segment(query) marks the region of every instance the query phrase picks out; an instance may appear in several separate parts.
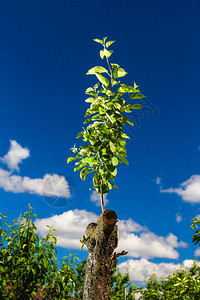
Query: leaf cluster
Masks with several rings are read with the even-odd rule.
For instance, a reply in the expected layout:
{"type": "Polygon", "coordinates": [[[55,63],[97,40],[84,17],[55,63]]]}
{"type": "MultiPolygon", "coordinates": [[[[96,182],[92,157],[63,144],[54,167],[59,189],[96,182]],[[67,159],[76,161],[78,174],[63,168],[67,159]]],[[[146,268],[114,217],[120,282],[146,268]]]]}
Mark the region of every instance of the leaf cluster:
{"type": "Polygon", "coordinates": [[[195,245],[198,244],[200,244],[200,230],[198,229],[198,225],[200,225],[200,219],[198,218],[194,218],[193,220],[192,218],[192,223],[191,227],[192,229],[196,229],[197,228],[196,232],[194,233],[193,238],[192,240],[195,245]]]}
{"type": "Polygon", "coordinates": [[[116,63],[110,63],[109,59],[114,51],[108,49],[115,41],[107,41],[107,37],[102,39],[94,39],[94,41],[102,45],[104,49],[100,51],[100,59],[105,59],[107,64],[107,68],[100,66],[95,66],[88,71],[86,75],[95,75],[98,82],[92,87],[87,88],[85,93],[89,96],[85,101],[91,105],[86,111],[84,124],[88,124],[82,131],[78,133],[77,138],[82,138],[84,145],[77,148],[75,145],[71,150],[77,156],[68,158],[67,162],[76,161],[74,171],[80,171],[80,176],[83,181],[89,173],[93,173],[93,186],[100,195],[106,194],[113,188],[117,189],[114,183],[117,172],[117,168],[118,164],[128,164],[126,149],[126,140],[130,138],[124,133],[124,126],[127,124],[135,126],[126,115],[136,109],[140,109],[143,107],[133,101],[146,97],[140,93],[138,86],[134,81],[133,86],[129,86],[123,83],[119,80],[128,73],[116,63]]]}
{"type": "Polygon", "coordinates": [[[194,261],[193,266],[187,269],[181,269],[174,272],[165,279],[158,280],[155,274],[154,274],[147,280],[144,288],[140,288],[136,289],[140,294],[139,300],[167,300],[171,299],[184,300],[188,299],[192,300],[196,300],[200,299],[200,270],[196,261],[194,261]]]}
{"type": "MultiPolygon", "coordinates": [[[[55,243],[56,243],[55,232],[52,228],[48,227],[48,232],[44,238],[39,238],[36,232],[36,228],[32,219],[38,217],[32,213],[32,208],[29,206],[29,211],[25,213],[17,219],[13,220],[12,225],[6,222],[2,222],[7,216],[0,213],[0,299],[9,299],[13,300],[18,299],[22,300],[31,299],[50,299],[61,300],[75,298],[82,299],[86,264],[86,260],[80,262],[78,258],[71,253],[68,257],[64,257],[60,263],[57,263],[55,243]]],[[[167,300],[171,299],[184,300],[188,299],[193,300],[200,300],[200,273],[199,262],[194,260],[192,267],[187,269],[181,269],[174,272],[166,278],[158,280],[155,274],[148,279],[143,287],[139,287],[132,284],[130,280],[128,272],[124,275],[119,272],[115,266],[113,274],[111,275],[109,296],[111,300],[124,299],[124,293],[126,288],[126,300],[138,299],[143,300],[167,300]]],[[[192,227],[196,228],[200,223],[200,219],[194,218],[192,227]]]]}
{"type": "Polygon", "coordinates": [[[128,300],[132,300],[136,299],[134,294],[135,294],[134,286],[131,281],[129,276],[129,272],[127,271],[124,276],[117,268],[117,262],[112,273],[110,280],[110,289],[109,291],[110,299],[115,300],[121,299],[125,299],[124,296],[126,292],[126,299],[128,300]]]}
{"type": "Polygon", "coordinates": [[[33,299],[68,299],[68,295],[73,296],[83,292],[79,282],[83,282],[83,277],[85,270],[85,262],[78,263],[78,258],[71,254],[59,263],[57,261],[55,244],[56,244],[55,230],[48,226],[48,232],[44,238],[39,238],[36,232],[37,229],[32,220],[36,215],[32,213],[32,209],[29,205],[29,210],[17,219],[13,220],[12,225],[1,221],[7,216],[0,213],[0,299],[18,299],[22,300],[33,299]]]}

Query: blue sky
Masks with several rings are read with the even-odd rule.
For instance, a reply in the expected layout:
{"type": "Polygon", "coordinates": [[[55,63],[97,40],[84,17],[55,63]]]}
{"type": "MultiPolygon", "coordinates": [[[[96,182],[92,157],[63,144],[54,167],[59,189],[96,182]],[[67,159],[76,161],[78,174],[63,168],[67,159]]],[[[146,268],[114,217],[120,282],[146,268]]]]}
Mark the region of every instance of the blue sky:
{"type": "Polygon", "coordinates": [[[199,13],[200,5],[198,1],[122,1],[67,1],[51,1],[17,2],[5,1],[0,3],[0,125],[1,129],[0,142],[0,184],[1,210],[9,216],[10,220],[27,210],[29,202],[38,216],[36,223],[40,234],[44,234],[47,223],[58,229],[58,252],[60,257],[72,251],[82,258],[87,258],[87,251],[80,251],[79,239],[84,232],[85,226],[91,221],[95,221],[101,210],[96,201],[96,196],[89,191],[91,185],[90,181],[82,182],[71,166],[66,164],[67,157],[71,155],[70,148],[74,145],[76,134],[81,131],[85,111],[88,107],[84,91],[95,82],[91,76],[85,76],[87,70],[96,65],[106,66],[99,56],[99,45],[91,40],[105,36],[117,42],[111,47],[114,51],[110,62],[119,63],[128,73],[123,81],[130,85],[133,80],[140,85],[141,92],[147,96],[143,111],[130,115],[136,126],[126,128],[132,139],[127,145],[129,166],[120,166],[116,180],[119,190],[109,192],[107,207],[116,211],[119,220],[120,238],[120,247],[129,252],[126,258],[120,260],[120,268],[122,272],[129,266],[132,279],[142,282],[143,276],[155,272],[161,275],[166,275],[182,262],[187,266],[195,254],[200,256],[200,250],[192,245],[191,219],[200,214],[200,121],[199,116],[200,104],[199,77],[200,65],[199,52],[200,48],[199,33],[200,26],[199,13]],[[52,183],[57,197],[55,202],[50,196],[52,183]]]}

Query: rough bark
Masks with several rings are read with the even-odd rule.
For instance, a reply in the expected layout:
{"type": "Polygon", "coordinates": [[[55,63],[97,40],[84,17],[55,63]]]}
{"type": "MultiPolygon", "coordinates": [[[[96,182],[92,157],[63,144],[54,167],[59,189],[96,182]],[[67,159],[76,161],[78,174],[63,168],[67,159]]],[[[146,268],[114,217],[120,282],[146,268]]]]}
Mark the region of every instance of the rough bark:
{"type": "Polygon", "coordinates": [[[110,299],[108,293],[110,277],[112,272],[113,264],[115,259],[115,255],[113,255],[113,250],[117,247],[118,243],[118,228],[116,224],[117,220],[117,216],[115,212],[111,210],[105,210],[100,216],[97,223],[90,223],[87,227],[85,231],[87,237],[85,240],[85,244],[88,249],[88,255],[85,278],[83,300],[99,300],[110,299]]]}

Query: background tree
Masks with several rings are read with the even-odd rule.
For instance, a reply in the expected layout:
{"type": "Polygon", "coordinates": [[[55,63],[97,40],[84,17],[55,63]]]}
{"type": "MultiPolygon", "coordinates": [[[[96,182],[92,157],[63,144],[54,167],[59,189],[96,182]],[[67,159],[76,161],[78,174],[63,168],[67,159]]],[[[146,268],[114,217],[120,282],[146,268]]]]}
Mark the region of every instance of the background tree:
{"type": "Polygon", "coordinates": [[[15,219],[11,225],[6,222],[2,223],[2,218],[6,217],[6,215],[0,213],[0,299],[18,299],[22,300],[33,299],[69,299],[78,292],[76,284],[82,274],[82,264],[79,264],[76,257],[72,255],[64,258],[62,262],[58,264],[56,256],[57,251],[55,247],[56,242],[55,229],[49,228],[48,232],[45,238],[39,238],[36,232],[36,228],[32,220],[33,217],[38,217],[32,213],[32,209],[29,206],[29,211],[25,213],[17,219],[15,219]]]}
{"type": "Polygon", "coordinates": [[[195,260],[191,268],[177,270],[167,277],[160,280],[157,279],[156,274],[153,274],[146,282],[144,287],[140,288],[135,287],[134,290],[140,294],[139,300],[166,300],[173,299],[184,300],[188,299],[192,300],[196,300],[200,299],[200,268],[195,260]]]}
{"type": "MultiPolygon", "coordinates": [[[[29,211],[25,213],[17,219],[13,220],[12,225],[6,222],[2,222],[6,215],[0,213],[0,299],[10,300],[21,299],[51,299],[58,300],[69,299],[82,299],[83,296],[86,260],[81,261],[71,253],[68,257],[63,257],[60,263],[57,261],[55,244],[56,246],[55,229],[50,228],[45,238],[39,238],[36,231],[33,218],[37,217],[32,211],[30,206],[29,211]]],[[[124,277],[114,266],[114,273],[111,278],[110,293],[111,299],[120,299],[124,292],[124,288],[127,287],[127,292],[131,290],[131,281],[126,273],[124,277]]]]}
{"type": "Polygon", "coordinates": [[[116,63],[110,63],[109,59],[114,51],[108,49],[115,41],[107,41],[106,36],[103,39],[95,39],[93,40],[104,47],[100,52],[100,58],[106,60],[107,68],[100,66],[95,66],[88,71],[86,75],[95,75],[98,81],[94,86],[87,89],[85,93],[89,96],[85,101],[90,103],[90,108],[86,111],[84,124],[90,123],[86,128],[77,135],[77,139],[82,137],[84,144],[78,148],[74,146],[71,151],[77,156],[68,158],[67,162],[76,161],[74,171],[80,170],[80,176],[83,181],[87,175],[93,173],[93,187],[90,189],[96,189],[97,193],[100,194],[102,212],[97,223],[92,223],[87,226],[86,231],[87,238],[83,240],[89,251],[86,270],[85,284],[83,298],[91,300],[94,299],[109,299],[109,292],[108,294],[110,275],[111,277],[115,257],[112,253],[118,244],[118,230],[116,224],[117,220],[117,216],[115,212],[110,210],[105,211],[103,196],[109,192],[112,188],[118,189],[114,184],[117,173],[117,165],[125,163],[128,164],[126,149],[126,139],[130,139],[124,131],[124,125],[128,124],[134,126],[127,116],[127,113],[131,113],[133,109],[139,109],[143,107],[134,101],[145,97],[140,92],[135,82],[130,87],[118,80],[128,73],[116,63]]]}
{"type": "MultiPolygon", "coordinates": [[[[30,207],[28,212],[16,219],[10,224],[2,221],[5,215],[0,213],[0,299],[10,300],[21,299],[53,299],[58,300],[71,299],[83,299],[84,281],[86,266],[86,260],[80,261],[72,253],[68,257],[64,257],[59,264],[56,257],[56,246],[55,230],[50,228],[45,238],[39,238],[36,232],[36,228],[33,222],[34,215],[30,207]]],[[[109,290],[109,297],[113,300],[120,300],[124,298],[126,288],[126,300],[138,299],[143,300],[163,300],[176,299],[180,300],[185,299],[196,300],[200,300],[200,272],[199,261],[194,260],[192,267],[184,269],[177,270],[165,278],[158,280],[155,273],[146,281],[143,287],[134,286],[130,280],[128,272],[123,276],[119,271],[115,262],[113,266],[113,272],[110,279],[109,290]]],[[[193,219],[193,227],[198,229],[199,219],[193,219]]],[[[113,262],[118,260],[116,253],[113,262]]]]}
{"type": "Polygon", "coordinates": [[[109,291],[110,299],[115,300],[121,299],[132,300],[136,299],[135,296],[135,291],[134,286],[131,281],[129,276],[129,272],[127,271],[124,276],[118,269],[117,266],[118,259],[117,258],[116,264],[113,269],[113,272],[110,279],[110,287],[109,291]]]}
{"type": "MultiPolygon", "coordinates": [[[[183,300],[185,299],[196,300],[200,299],[200,269],[198,260],[197,262],[195,259],[191,268],[181,269],[177,270],[167,277],[160,280],[157,279],[156,274],[153,274],[146,282],[145,287],[141,288],[134,287],[134,290],[141,294],[139,299],[144,300],[157,300],[164,299],[162,300],[175,299],[183,300]]],[[[193,236],[193,242],[195,245],[200,243],[200,231],[197,226],[200,225],[200,220],[197,218],[193,218],[191,228],[193,229],[197,229],[193,236]]]]}
{"type": "Polygon", "coordinates": [[[200,244],[200,231],[198,227],[199,224],[200,226],[200,219],[198,218],[194,218],[193,217],[192,222],[191,228],[193,229],[197,229],[193,236],[192,242],[193,240],[194,245],[200,244]]]}

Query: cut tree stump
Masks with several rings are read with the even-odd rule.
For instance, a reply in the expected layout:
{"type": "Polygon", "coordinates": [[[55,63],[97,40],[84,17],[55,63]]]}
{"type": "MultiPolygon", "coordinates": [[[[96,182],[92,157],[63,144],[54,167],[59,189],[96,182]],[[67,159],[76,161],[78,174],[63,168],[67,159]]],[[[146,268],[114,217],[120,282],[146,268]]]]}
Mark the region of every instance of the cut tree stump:
{"type": "Polygon", "coordinates": [[[88,249],[88,255],[85,278],[84,287],[83,300],[95,300],[110,299],[108,294],[110,278],[116,258],[119,255],[113,254],[114,249],[118,246],[118,234],[117,217],[116,213],[112,210],[105,210],[99,217],[97,223],[90,223],[86,228],[85,232],[87,236],[84,242],[88,249]]]}

